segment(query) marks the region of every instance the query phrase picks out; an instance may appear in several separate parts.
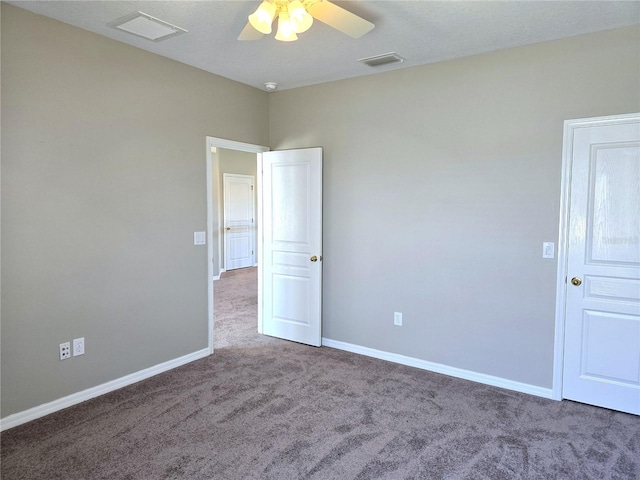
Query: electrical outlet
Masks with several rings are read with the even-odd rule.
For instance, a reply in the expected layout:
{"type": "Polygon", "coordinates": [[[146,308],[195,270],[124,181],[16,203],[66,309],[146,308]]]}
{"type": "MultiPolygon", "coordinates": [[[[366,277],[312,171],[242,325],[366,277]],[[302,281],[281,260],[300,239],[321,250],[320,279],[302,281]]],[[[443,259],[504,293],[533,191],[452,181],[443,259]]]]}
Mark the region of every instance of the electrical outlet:
{"type": "Polygon", "coordinates": [[[73,342],[73,356],[77,356],[82,355],[85,353],[85,341],[83,336],[82,338],[74,339],[73,342]]]}
{"type": "Polygon", "coordinates": [[[62,360],[70,358],[71,354],[71,347],[70,342],[64,342],[66,343],[61,343],[59,346],[59,350],[60,360],[62,360]]]}
{"type": "Polygon", "coordinates": [[[403,316],[401,312],[394,312],[394,325],[398,326],[402,326],[403,316]]]}

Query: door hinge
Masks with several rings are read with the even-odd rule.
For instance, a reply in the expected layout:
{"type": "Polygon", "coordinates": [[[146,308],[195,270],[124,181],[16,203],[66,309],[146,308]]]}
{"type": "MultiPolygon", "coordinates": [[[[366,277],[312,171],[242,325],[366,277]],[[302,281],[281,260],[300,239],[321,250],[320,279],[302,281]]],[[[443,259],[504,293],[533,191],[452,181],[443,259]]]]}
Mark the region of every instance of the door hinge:
{"type": "Polygon", "coordinates": [[[251,190],[255,189],[254,188],[253,184],[252,186],[251,184],[251,190]]]}

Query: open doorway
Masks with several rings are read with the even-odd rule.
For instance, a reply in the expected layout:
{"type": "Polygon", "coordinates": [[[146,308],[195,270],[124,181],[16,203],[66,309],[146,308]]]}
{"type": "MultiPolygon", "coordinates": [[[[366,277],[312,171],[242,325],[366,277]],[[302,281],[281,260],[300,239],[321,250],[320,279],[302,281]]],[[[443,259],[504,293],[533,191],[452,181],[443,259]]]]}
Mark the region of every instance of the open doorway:
{"type": "MultiPolygon", "coordinates": [[[[261,296],[260,268],[261,246],[258,240],[261,236],[261,204],[260,200],[261,172],[259,167],[261,154],[269,150],[268,147],[212,137],[207,137],[206,161],[207,165],[207,221],[208,251],[208,296],[209,300],[208,311],[208,346],[211,354],[214,349],[215,327],[215,284],[226,272],[235,273],[228,283],[232,284],[219,287],[221,294],[231,294],[234,290],[233,282],[239,283],[242,287],[243,302],[250,301],[252,294],[249,290],[251,285],[257,285],[257,291],[253,292],[259,303],[261,296]],[[223,190],[225,173],[255,177],[254,194],[254,210],[255,214],[252,235],[254,255],[253,265],[246,267],[250,270],[228,268],[229,260],[225,261],[225,223],[223,190]]],[[[257,325],[253,328],[260,333],[260,309],[258,309],[257,325]]],[[[234,291],[241,292],[236,287],[234,291]]],[[[229,313],[225,307],[224,312],[229,313]]]]}

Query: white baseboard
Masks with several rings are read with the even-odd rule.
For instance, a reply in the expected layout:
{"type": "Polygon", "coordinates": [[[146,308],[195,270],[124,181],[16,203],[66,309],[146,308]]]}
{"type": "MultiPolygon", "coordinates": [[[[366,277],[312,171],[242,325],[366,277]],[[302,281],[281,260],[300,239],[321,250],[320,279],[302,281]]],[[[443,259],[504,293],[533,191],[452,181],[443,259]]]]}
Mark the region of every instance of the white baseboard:
{"type": "Polygon", "coordinates": [[[0,431],[6,430],[55,412],[118,389],[151,377],[199,359],[206,357],[210,354],[209,349],[207,348],[192,353],[145,369],[88,389],[61,398],[0,419],[0,431]]]}
{"type": "Polygon", "coordinates": [[[322,345],[333,348],[384,360],[421,369],[493,386],[550,399],[552,399],[552,389],[527,384],[489,375],[436,363],[402,355],[387,352],[326,338],[322,338],[322,345]]]}
{"type": "MultiPolygon", "coordinates": [[[[6,430],[93,398],[132,384],[207,356],[210,354],[208,349],[203,349],[192,353],[151,367],[59,399],[0,419],[0,431],[6,430]]],[[[552,399],[552,389],[540,387],[493,376],[414,358],[326,338],[322,338],[322,345],[333,348],[384,360],[446,375],[545,398],[552,399]]]]}
{"type": "Polygon", "coordinates": [[[226,269],[222,268],[221,270],[220,268],[218,275],[213,277],[213,281],[215,281],[220,280],[221,276],[225,271],[226,273],[226,269]]]}

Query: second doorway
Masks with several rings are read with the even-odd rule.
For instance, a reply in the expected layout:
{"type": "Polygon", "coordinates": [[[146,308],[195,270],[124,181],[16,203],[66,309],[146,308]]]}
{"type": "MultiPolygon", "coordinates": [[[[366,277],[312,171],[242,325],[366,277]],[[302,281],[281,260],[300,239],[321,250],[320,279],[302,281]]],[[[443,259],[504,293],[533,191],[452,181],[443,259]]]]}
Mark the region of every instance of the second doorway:
{"type": "Polygon", "coordinates": [[[223,192],[224,256],[224,267],[226,271],[243,268],[255,266],[255,240],[256,234],[254,176],[247,175],[223,173],[223,192]]]}

